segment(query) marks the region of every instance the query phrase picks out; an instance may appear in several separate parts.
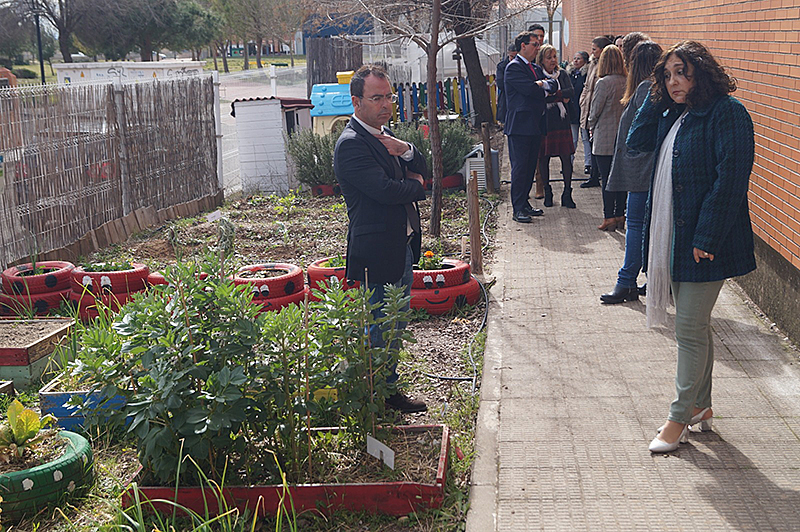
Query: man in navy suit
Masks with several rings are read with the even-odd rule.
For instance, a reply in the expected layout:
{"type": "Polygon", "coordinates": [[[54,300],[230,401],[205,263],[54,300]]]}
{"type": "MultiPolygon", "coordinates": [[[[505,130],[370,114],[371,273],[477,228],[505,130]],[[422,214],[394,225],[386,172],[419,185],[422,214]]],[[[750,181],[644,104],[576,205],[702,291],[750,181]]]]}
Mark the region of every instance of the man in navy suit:
{"type": "MultiPolygon", "coordinates": [[[[412,265],[419,260],[421,243],[420,217],[416,202],[426,198],[422,180],[428,173],[425,157],[412,145],[394,137],[384,125],[392,118],[392,104],[396,101],[386,71],[378,65],[366,65],[358,69],[349,85],[355,113],[337,141],[334,154],[334,170],[347,205],[349,221],[347,241],[347,278],[360,281],[373,291],[370,303],[383,303],[385,285],[403,286],[408,297],[413,279],[412,265]]],[[[386,399],[386,406],[404,412],[419,412],[428,409],[423,401],[411,399],[398,392],[386,399]]],[[[381,328],[375,325],[370,328],[371,344],[377,347],[385,346],[381,328]]],[[[387,382],[392,383],[399,379],[394,369],[387,382]]],[[[378,308],[372,314],[377,318],[383,315],[382,308],[378,308]]]]}
{"type": "Polygon", "coordinates": [[[543,215],[543,210],[533,208],[528,200],[537,163],[540,143],[546,132],[545,112],[546,106],[545,98],[547,92],[555,92],[554,82],[546,77],[540,67],[533,63],[540,47],[540,42],[533,32],[527,31],[519,34],[514,41],[519,53],[506,67],[504,82],[507,107],[504,131],[508,136],[509,154],[511,165],[511,198],[513,209],[513,219],[520,223],[530,223],[533,216],[543,215]]]}

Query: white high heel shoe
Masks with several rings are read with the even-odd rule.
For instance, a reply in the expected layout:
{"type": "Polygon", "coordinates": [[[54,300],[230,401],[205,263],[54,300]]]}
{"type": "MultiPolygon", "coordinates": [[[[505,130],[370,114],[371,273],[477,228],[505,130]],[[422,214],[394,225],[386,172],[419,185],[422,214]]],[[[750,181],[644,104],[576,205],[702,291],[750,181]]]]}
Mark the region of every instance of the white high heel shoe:
{"type": "MultiPolygon", "coordinates": [[[[688,426],[693,426],[700,423],[701,432],[706,432],[712,430],[712,422],[713,416],[706,419],[702,419],[703,417],[710,408],[711,407],[706,407],[691,418],[688,426]]],[[[665,427],[663,425],[657,429],[657,433],[661,433],[665,427]]]]}
{"type": "Polygon", "coordinates": [[[649,445],[649,451],[653,453],[666,453],[674,451],[678,448],[681,443],[687,443],[688,439],[689,425],[685,425],[678,439],[673,442],[667,442],[658,438],[657,436],[653,439],[649,445]]]}

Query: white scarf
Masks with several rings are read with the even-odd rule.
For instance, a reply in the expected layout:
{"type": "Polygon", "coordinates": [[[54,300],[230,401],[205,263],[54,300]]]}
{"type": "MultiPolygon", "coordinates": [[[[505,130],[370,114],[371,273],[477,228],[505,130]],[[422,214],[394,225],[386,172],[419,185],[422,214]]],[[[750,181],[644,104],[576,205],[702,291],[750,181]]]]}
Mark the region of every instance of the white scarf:
{"type": "Polygon", "coordinates": [[[652,192],[648,256],[646,315],[648,328],[667,325],[666,309],[673,304],[670,292],[673,239],[672,157],[674,142],[688,110],[686,110],[675,122],[664,139],[658,157],[652,192]]]}
{"type": "MultiPolygon", "coordinates": [[[[561,90],[560,82],[558,81],[560,71],[557,67],[553,73],[549,73],[542,67],[543,74],[550,79],[555,80],[557,86],[557,90],[561,90]]],[[[562,119],[567,116],[567,112],[563,102],[552,102],[547,104],[547,108],[558,106],[560,115],[562,119]]]]}

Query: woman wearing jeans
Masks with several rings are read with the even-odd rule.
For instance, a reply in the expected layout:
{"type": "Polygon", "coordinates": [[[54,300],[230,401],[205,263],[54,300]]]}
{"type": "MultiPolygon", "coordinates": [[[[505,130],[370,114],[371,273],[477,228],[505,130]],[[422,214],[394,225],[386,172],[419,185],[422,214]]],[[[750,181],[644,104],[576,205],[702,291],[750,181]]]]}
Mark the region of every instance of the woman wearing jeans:
{"type": "Polygon", "coordinates": [[[617,134],[613,162],[606,189],[610,192],[627,191],[627,225],[624,263],[619,270],[616,284],[612,291],[599,297],[604,304],[613,304],[638,300],[639,293],[637,285],[637,280],[642,264],[642,247],[645,203],[648,195],[655,157],[655,152],[642,152],[628,148],[625,142],[636,113],[650,91],[652,83],[650,79],[654,68],[662,53],[662,48],[651,40],[638,43],[631,53],[630,70],[627,77],[626,91],[621,101],[625,108],[621,117],[617,134]]]}
{"type": "Polygon", "coordinates": [[[752,120],[744,106],[730,95],[736,88],[736,83],[702,44],[684,40],[670,48],[655,66],[653,88],[633,121],[627,142],[630,149],[656,152],[657,159],[645,216],[644,264],[648,274],[647,303],[647,322],[650,327],[666,324],[666,309],[672,297],[675,304],[675,334],[678,345],[678,357],[675,381],[677,396],[670,406],[668,419],[649,446],[650,451],[658,453],[674,451],[686,439],[689,426],[700,423],[705,430],[711,429],[711,380],[714,359],[710,315],[725,279],[746,274],[756,268],[747,194],[754,155],[754,136],[752,120]]]}

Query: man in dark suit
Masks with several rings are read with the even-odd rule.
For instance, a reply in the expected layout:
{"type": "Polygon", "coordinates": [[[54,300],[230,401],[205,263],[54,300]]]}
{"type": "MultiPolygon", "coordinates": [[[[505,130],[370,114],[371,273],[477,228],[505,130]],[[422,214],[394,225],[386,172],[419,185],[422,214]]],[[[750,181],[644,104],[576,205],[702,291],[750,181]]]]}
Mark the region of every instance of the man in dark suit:
{"type": "MultiPolygon", "coordinates": [[[[348,209],[349,224],[347,243],[347,278],[360,281],[374,292],[370,303],[383,303],[385,285],[403,286],[408,297],[413,279],[412,264],[419,260],[421,243],[420,217],[416,202],[425,198],[423,178],[428,172],[424,156],[412,145],[396,138],[385,126],[392,116],[392,104],[396,101],[386,71],[378,65],[363,65],[353,77],[349,86],[355,113],[337,141],[334,154],[334,170],[348,209]]],[[[387,406],[403,412],[418,412],[427,410],[425,403],[411,399],[398,392],[386,400],[387,406]]],[[[370,328],[371,344],[378,347],[386,346],[379,326],[370,328]]],[[[392,383],[399,379],[395,369],[386,381],[392,383]]],[[[379,307],[373,314],[377,319],[384,314],[379,307]]]]}
{"type": "Polygon", "coordinates": [[[530,204],[528,199],[533,182],[534,172],[537,164],[540,142],[546,132],[545,112],[546,106],[546,92],[555,92],[554,81],[547,78],[539,66],[533,63],[541,44],[533,32],[526,31],[519,34],[514,41],[519,51],[515,59],[510,62],[505,71],[505,87],[507,107],[504,131],[508,136],[509,154],[511,165],[511,198],[513,209],[513,219],[520,223],[530,223],[533,216],[543,215],[542,209],[534,209],[530,204]]]}
{"type": "Polygon", "coordinates": [[[496,75],[495,82],[497,89],[497,113],[496,120],[502,124],[505,122],[506,108],[506,104],[504,86],[504,81],[505,69],[509,63],[517,54],[516,46],[512,44],[508,48],[507,57],[500,61],[496,67],[496,75]]]}

